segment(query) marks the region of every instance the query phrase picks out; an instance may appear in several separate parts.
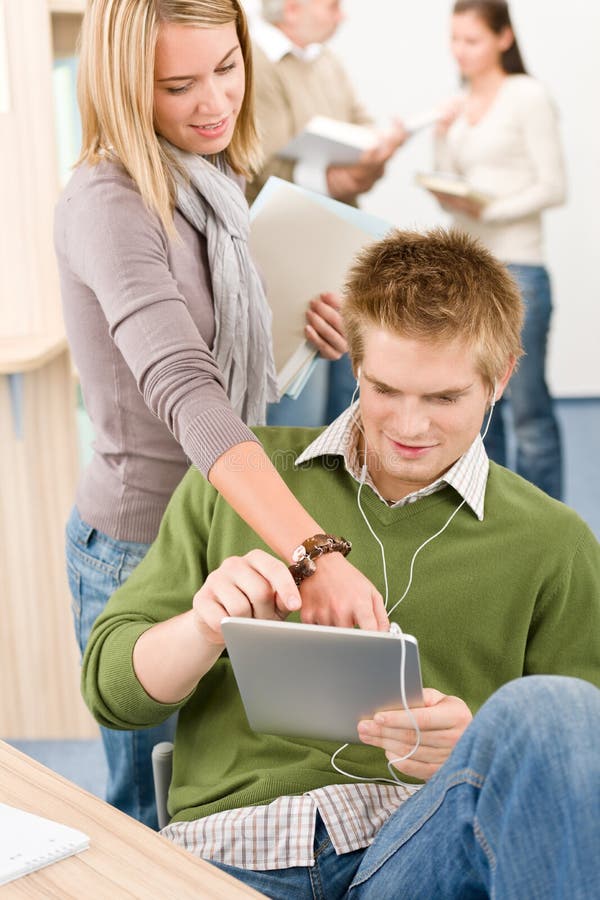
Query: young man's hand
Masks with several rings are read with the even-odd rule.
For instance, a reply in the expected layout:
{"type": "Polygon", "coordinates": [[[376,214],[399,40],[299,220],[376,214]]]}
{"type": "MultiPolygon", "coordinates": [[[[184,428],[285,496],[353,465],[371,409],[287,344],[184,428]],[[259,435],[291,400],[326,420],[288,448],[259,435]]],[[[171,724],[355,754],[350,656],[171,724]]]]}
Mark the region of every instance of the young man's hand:
{"type": "Polygon", "coordinates": [[[223,646],[224,642],[220,627],[221,620],[227,616],[234,616],[263,619],[285,619],[290,612],[300,608],[301,602],[298,590],[286,565],[266,552],[256,549],[241,557],[230,557],[223,562],[220,567],[211,573],[193,599],[193,608],[196,627],[209,643],[223,646]]]}
{"type": "Polygon", "coordinates": [[[339,359],[348,349],[342,322],[341,311],[342,301],[340,297],[333,293],[321,293],[310,301],[306,314],[305,336],[317,349],[323,358],[333,360],[339,359]]]}
{"type": "MultiPolygon", "coordinates": [[[[460,698],[445,695],[435,689],[427,688],[423,690],[425,706],[411,709],[421,733],[420,746],[410,758],[393,764],[406,775],[428,781],[447,760],[456,744],[472,720],[471,711],[460,698]]],[[[403,709],[377,713],[372,720],[361,721],[358,726],[359,735],[363,743],[384,749],[388,761],[404,756],[414,747],[416,735],[407,712],[403,709]]]]}

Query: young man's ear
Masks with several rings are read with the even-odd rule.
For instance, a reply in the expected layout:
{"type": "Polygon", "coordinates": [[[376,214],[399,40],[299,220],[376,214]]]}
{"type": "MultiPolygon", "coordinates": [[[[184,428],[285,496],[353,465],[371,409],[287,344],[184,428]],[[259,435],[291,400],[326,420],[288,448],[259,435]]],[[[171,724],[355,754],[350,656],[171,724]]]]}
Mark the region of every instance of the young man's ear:
{"type": "Polygon", "coordinates": [[[500,378],[496,380],[495,384],[494,401],[496,402],[501,398],[514,370],[516,362],[516,357],[511,356],[507,367],[504,373],[500,378]]]}

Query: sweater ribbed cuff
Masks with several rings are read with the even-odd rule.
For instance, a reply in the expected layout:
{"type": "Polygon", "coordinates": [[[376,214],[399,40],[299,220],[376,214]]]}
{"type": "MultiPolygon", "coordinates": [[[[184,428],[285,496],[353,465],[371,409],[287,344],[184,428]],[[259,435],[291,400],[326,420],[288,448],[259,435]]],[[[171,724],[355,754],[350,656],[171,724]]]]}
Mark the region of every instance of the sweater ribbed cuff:
{"type": "Polygon", "coordinates": [[[115,629],[105,640],[103,648],[103,665],[99,671],[98,682],[99,695],[104,698],[110,698],[110,712],[114,718],[106,724],[110,727],[147,727],[167,718],[187,701],[187,697],[178,703],[161,703],[153,699],[142,686],[135,673],[132,660],[133,648],[137,640],[152,624],[132,623],[119,629],[115,629]],[[128,660],[126,674],[124,678],[124,660],[128,660]]]}
{"type": "Polygon", "coordinates": [[[207,477],[210,470],[218,458],[237,444],[250,441],[259,443],[256,436],[233,412],[230,408],[223,407],[210,409],[199,415],[188,428],[182,443],[183,448],[189,458],[202,474],[207,477]]]}

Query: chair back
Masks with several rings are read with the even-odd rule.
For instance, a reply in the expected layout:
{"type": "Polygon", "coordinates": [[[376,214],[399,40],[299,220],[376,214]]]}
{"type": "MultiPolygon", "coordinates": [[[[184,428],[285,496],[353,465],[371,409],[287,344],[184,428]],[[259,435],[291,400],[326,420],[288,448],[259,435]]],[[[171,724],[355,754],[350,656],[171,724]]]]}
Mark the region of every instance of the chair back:
{"type": "Polygon", "coordinates": [[[167,807],[168,792],[171,780],[172,770],[173,742],[163,741],[153,746],[152,753],[152,766],[159,830],[168,825],[170,819],[167,807]]]}

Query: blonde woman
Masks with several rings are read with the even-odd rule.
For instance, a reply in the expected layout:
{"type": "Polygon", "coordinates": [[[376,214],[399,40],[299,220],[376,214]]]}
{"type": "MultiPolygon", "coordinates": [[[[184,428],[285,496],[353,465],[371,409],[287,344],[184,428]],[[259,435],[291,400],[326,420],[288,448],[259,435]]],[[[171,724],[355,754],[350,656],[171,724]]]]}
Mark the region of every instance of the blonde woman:
{"type": "MultiPolygon", "coordinates": [[[[247,248],[248,209],[240,186],[259,158],[253,115],[251,54],[245,16],[238,0],[89,0],[83,23],[79,88],[83,130],[83,155],[57,206],[55,234],[66,326],[86,405],[96,433],[93,459],[81,478],[67,533],[67,563],[80,649],[84,649],[91,626],[108,599],[147,553],[170,497],[191,461],[273,551],[291,563],[293,549],[314,535],[335,530],[335,520],[317,522],[292,496],[248,426],[263,423],[267,402],[275,397],[269,309],[247,248]]],[[[336,551],[319,560],[313,576],[302,581],[300,593],[291,574],[277,603],[282,617],[301,604],[303,620],[383,629],[388,622],[379,592],[336,551]]],[[[150,770],[150,749],[169,729],[149,732],[102,732],[109,765],[108,800],[149,825],[156,825],[150,770]]],[[[324,355],[336,357],[346,350],[336,301],[316,299],[307,314],[307,333],[324,355]]],[[[246,591],[260,594],[265,584],[258,578],[246,591]]]]}
{"type": "MultiPolygon", "coordinates": [[[[555,106],[545,87],[526,72],[514,32],[507,3],[502,0],[459,0],[453,6],[451,48],[465,88],[464,96],[437,138],[436,168],[462,175],[476,188],[493,199],[485,205],[473,200],[438,195],[443,207],[453,214],[456,225],[481,240],[498,258],[507,263],[524,296],[525,310],[523,337],[525,355],[511,381],[510,396],[516,443],[516,471],[555,498],[562,499],[561,437],[545,377],[546,351],[552,308],[550,281],[544,257],[542,211],[565,201],[565,179],[560,137],[555,106]]],[[[506,464],[506,447],[503,419],[499,408],[486,437],[486,448],[490,457],[500,464],[506,464]]]]}

